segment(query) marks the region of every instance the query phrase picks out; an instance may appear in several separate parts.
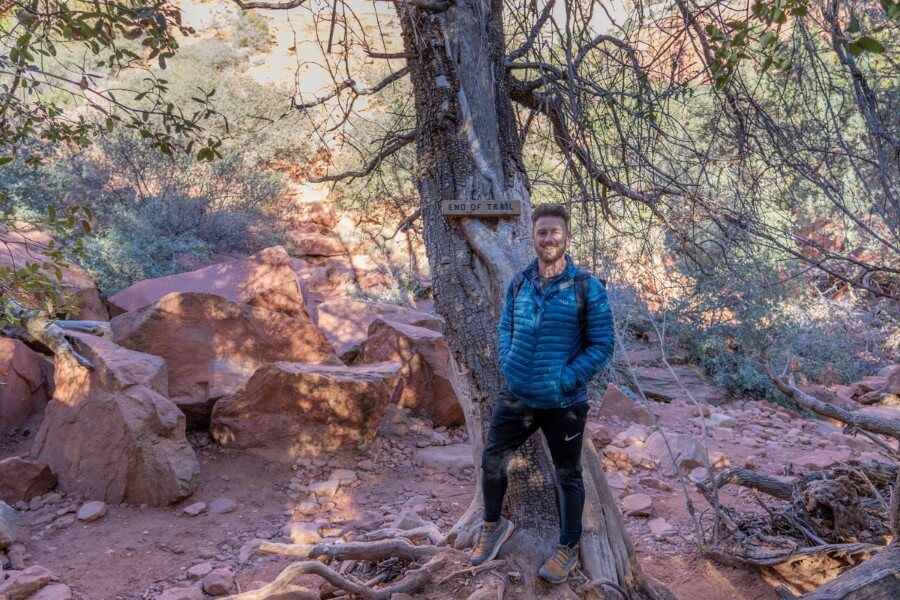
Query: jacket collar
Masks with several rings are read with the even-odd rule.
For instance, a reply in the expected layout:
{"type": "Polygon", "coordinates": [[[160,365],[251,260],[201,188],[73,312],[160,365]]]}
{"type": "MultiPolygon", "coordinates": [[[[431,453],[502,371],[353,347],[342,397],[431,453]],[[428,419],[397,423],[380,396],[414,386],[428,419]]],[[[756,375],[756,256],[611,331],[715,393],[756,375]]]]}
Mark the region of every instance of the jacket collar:
{"type": "MultiPolygon", "coordinates": [[[[569,279],[574,280],[576,274],[578,269],[570,255],[567,253],[565,257],[567,265],[563,272],[557,277],[560,279],[569,279]]],[[[538,260],[535,258],[524,271],[525,276],[530,280],[533,281],[539,276],[538,265],[538,260]]]]}

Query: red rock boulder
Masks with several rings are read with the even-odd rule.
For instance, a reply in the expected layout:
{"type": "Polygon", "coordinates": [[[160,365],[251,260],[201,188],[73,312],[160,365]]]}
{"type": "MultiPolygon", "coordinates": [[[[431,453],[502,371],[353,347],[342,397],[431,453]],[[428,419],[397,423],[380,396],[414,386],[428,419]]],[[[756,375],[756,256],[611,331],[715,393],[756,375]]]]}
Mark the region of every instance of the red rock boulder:
{"type": "Polygon", "coordinates": [[[43,358],[20,341],[7,338],[0,338],[0,434],[4,434],[22,426],[31,415],[45,405],[48,398],[47,383],[44,371],[43,358]]]}
{"type": "Polygon", "coordinates": [[[392,323],[397,323],[422,327],[441,333],[443,332],[444,320],[436,315],[387,303],[358,301],[347,299],[336,299],[323,302],[317,308],[319,326],[334,346],[337,353],[346,362],[351,362],[358,353],[363,343],[368,336],[369,327],[375,319],[379,318],[392,323]]]}
{"type": "Polygon", "coordinates": [[[648,425],[653,425],[655,422],[653,415],[639,402],[628,397],[618,388],[615,385],[609,384],[602,399],[599,414],[601,417],[618,419],[627,422],[648,425]]]}
{"type": "Polygon", "coordinates": [[[85,369],[69,358],[58,358],[55,393],[45,410],[44,420],[34,442],[33,453],[38,459],[49,464],[63,491],[80,493],[89,498],[112,503],[125,502],[164,506],[189,496],[196,488],[199,471],[197,459],[185,436],[185,418],[178,409],[166,396],[167,382],[165,362],[161,358],[129,350],[106,339],[84,334],[71,334],[76,350],[93,362],[93,370],[85,369]]]}
{"type": "Polygon", "coordinates": [[[166,361],[168,368],[168,395],[189,417],[188,429],[206,426],[214,401],[239,389],[262,364],[281,360],[312,363],[339,363],[330,342],[305,313],[296,317],[258,307],[241,306],[218,295],[199,293],[172,293],[151,304],[116,317],[111,322],[114,342],[128,348],[161,357],[166,361]]]}
{"type": "Polygon", "coordinates": [[[56,485],[56,480],[47,463],[25,459],[20,457],[11,457],[0,461],[0,500],[12,504],[20,501],[29,502],[32,498],[52,491],[56,485]]]}
{"type": "MultiPolygon", "coordinates": [[[[61,270],[62,279],[56,285],[65,295],[69,296],[75,309],[70,318],[86,320],[109,320],[109,313],[100,298],[97,286],[85,271],[74,265],[66,265],[61,270]]],[[[10,231],[0,227],[0,242],[3,246],[3,250],[0,254],[0,268],[20,269],[30,263],[43,263],[49,258],[43,253],[52,238],[49,233],[32,229],[19,232],[10,231]]]]}
{"type": "Polygon", "coordinates": [[[358,366],[313,365],[299,363],[277,362],[261,366],[240,391],[217,402],[213,409],[210,431],[214,440],[223,446],[270,448],[293,451],[305,456],[316,456],[342,450],[364,449],[374,438],[379,424],[391,403],[396,400],[393,395],[400,366],[392,362],[358,366]]]}
{"type": "Polygon", "coordinates": [[[146,306],[173,292],[191,292],[215,294],[238,304],[264,308],[299,318],[308,317],[303,296],[301,283],[295,271],[297,260],[289,256],[282,246],[274,246],[242,260],[234,260],[208,266],[197,270],[139,282],[109,298],[110,310],[114,316],[146,306]]]}
{"type": "Polygon", "coordinates": [[[464,416],[451,380],[450,368],[450,350],[442,334],[426,328],[390,322],[377,317],[370,326],[367,339],[364,343],[357,364],[367,364],[393,360],[402,365],[398,382],[400,405],[425,414],[438,425],[453,426],[464,423],[464,416]]]}

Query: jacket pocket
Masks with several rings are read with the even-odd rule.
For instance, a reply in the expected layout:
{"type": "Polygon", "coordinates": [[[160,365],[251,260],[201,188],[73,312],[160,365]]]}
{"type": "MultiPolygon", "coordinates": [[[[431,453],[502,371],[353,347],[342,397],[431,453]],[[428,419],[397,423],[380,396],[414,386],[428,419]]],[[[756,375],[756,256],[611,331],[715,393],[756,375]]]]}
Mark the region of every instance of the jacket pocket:
{"type": "Polygon", "coordinates": [[[565,395],[571,392],[577,387],[577,379],[573,370],[567,365],[562,367],[560,374],[560,384],[561,390],[565,395]]]}

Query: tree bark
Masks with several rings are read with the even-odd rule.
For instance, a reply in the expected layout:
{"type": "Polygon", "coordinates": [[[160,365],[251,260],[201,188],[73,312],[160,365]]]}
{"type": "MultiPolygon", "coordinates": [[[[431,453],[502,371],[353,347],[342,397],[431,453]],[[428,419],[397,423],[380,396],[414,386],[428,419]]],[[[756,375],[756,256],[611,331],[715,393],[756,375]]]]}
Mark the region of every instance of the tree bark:
{"type": "MultiPolygon", "coordinates": [[[[448,323],[445,334],[449,344],[479,478],[481,453],[494,401],[504,383],[498,369],[497,324],[509,280],[535,257],[530,236],[530,192],[521,157],[521,149],[506,79],[501,0],[460,0],[445,12],[428,13],[397,3],[407,56],[413,86],[417,120],[418,185],[426,249],[432,271],[436,310],[448,323]],[[522,212],[518,217],[484,219],[444,217],[440,209],[443,201],[493,200],[521,200],[522,212]]],[[[586,447],[583,465],[587,495],[582,563],[590,579],[616,585],[637,598],[666,598],[667,591],[651,583],[642,573],[595,451],[586,447]]],[[[559,531],[555,481],[552,464],[542,438],[534,436],[510,463],[507,511],[519,531],[510,544],[512,559],[522,566],[526,581],[534,576],[538,562],[547,557],[559,531]]],[[[472,504],[453,532],[458,546],[467,545],[481,519],[481,493],[479,484],[472,504]]]]}
{"type": "Polygon", "coordinates": [[[880,551],[876,556],[849,570],[829,583],[802,597],[805,600],[891,600],[900,597],[900,544],[896,543],[880,551]]]}

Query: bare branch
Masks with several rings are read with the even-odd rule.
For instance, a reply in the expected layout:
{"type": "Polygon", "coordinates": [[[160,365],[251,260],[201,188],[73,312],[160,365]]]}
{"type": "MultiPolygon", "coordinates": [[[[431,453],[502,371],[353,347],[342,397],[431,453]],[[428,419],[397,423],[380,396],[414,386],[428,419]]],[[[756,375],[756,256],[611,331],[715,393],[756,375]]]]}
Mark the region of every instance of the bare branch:
{"type": "Polygon", "coordinates": [[[254,9],[281,10],[287,10],[299,7],[306,3],[306,0],[289,0],[283,3],[277,3],[258,1],[252,1],[248,2],[243,0],[233,0],[239,7],[245,10],[254,9]]]}
{"type": "Polygon", "coordinates": [[[505,57],[508,64],[525,55],[529,51],[542,27],[550,17],[552,9],[555,4],[555,0],[549,0],[544,7],[538,18],[535,22],[524,43],[518,48],[505,57]]]}
{"type": "Polygon", "coordinates": [[[374,1],[387,2],[392,2],[396,4],[414,7],[424,11],[434,13],[443,12],[449,9],[451,3],[449,2],[438,0],[376,0],[374,1]]]}
{"type": "Polygon", "coordinates": [[[304,103],[297,103],[295,98],[291,98],[291,107],[298,110],[305,110],[322,104],[336,97],[343,91],[348,89],[356,96],[362,96],[375,94],[383,89],[387,86],[405,76],[409,73],[409,67],[404,67],[399,70],[392,73],[377,83],[373,86],[366,88],[359,86],[358,82],[352,79],[348,79],[337,84],[333,91],[312,101],[304,103]]]}
{"type": "Polygon", "coordinates": [[[362,170],[351,171],[347,171],[332,175],[327,175],[320,178],[310,178],[309,181],[313,183],[331,182],[367,176],[377,169],[385,158],[395,153],[415,140],[416,136],[416,132],[414,130],[395,137],[385,144],[382,148],[367,164],[362,170]]]}

